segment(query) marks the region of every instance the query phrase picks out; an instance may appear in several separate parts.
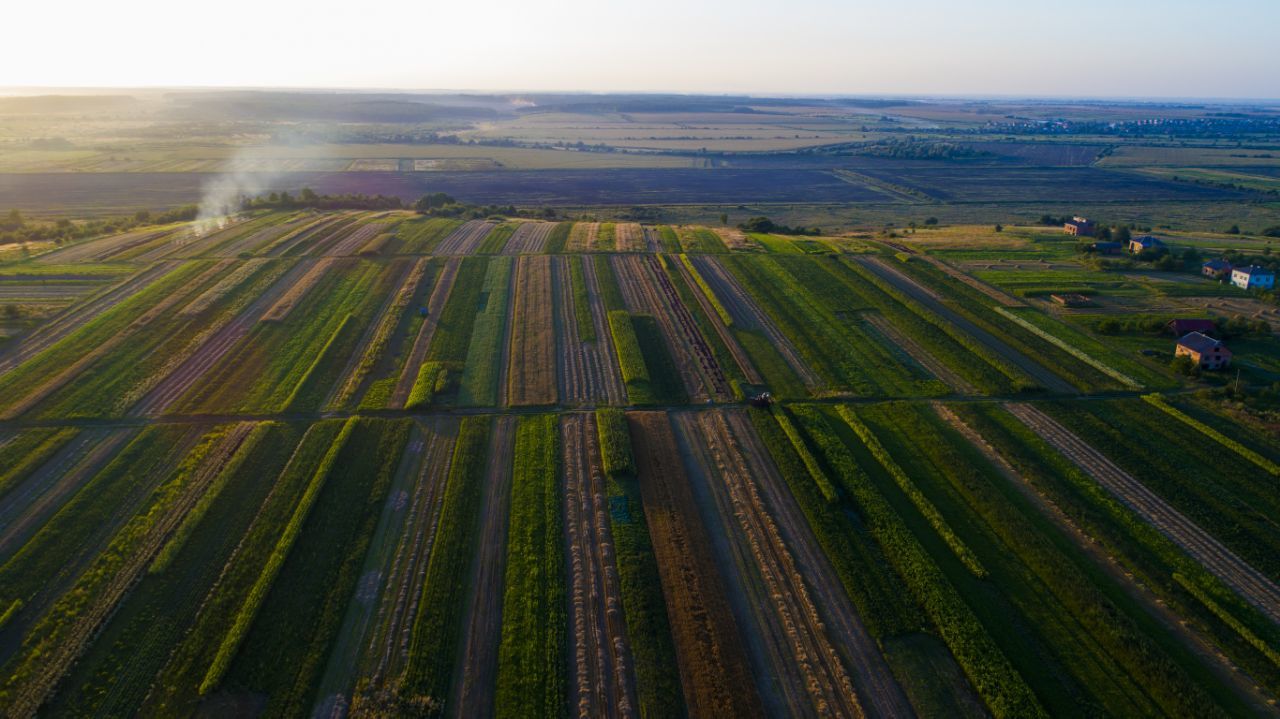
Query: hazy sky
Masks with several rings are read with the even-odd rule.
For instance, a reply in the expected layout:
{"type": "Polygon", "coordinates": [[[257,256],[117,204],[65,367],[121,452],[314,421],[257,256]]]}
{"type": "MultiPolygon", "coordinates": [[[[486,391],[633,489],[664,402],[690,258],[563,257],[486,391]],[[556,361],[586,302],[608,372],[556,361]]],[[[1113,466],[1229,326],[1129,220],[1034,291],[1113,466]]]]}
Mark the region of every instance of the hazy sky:
{"type": "Polygon", "coordinates": [[[0,45],[0,86],[265,86],[798,93],[1006,94],[1093,96],[1178,96],[1280,98],[1280,3],[1275,0],[810,0],[655,0],[623,3],[610,0],[475,0],[447,3],[424,0],[313,0],[309,2],[235,0],[195,3],[178,0],[18,0],[4,7],[5,40],[0,45]]]}

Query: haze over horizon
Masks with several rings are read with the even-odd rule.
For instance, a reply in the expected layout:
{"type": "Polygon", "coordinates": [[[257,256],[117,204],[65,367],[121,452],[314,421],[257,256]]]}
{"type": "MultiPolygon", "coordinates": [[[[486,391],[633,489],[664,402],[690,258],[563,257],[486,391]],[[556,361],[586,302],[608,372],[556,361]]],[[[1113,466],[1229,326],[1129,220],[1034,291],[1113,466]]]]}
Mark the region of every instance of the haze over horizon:
{"type": "Polygon", "coordinates": [[[651,92],[846,95],[852,94],[1122,98],[1280,99],[1280,75],[1269,35],[1280,23],[1280,5],[1262,0],[1225,0],[1219,3],[1081,0],[1065,12],[1050,3],[983,0],[960,9],[943,0],[922,0],[908,7],[881,1],[798,0],[783,7],[758,0],[712,0],[695,6],[664,0],[646,5],[643,15],[622,4],[566,0],[544,5],[488,0],[463,6],[428,6],[393,0],[373,11],[357,13],[335,0],[321,0],[302,9],[232,0],[193,16],[179,16],[161,0],[129,0],[112,4],[24,4],[7,10],[12,28],[56,28],[60,50],[50,50],[47,32],[14,33],[0,49],[0,88],[268,87],[310,89],[464,88],[472,91],[651,92]]]}

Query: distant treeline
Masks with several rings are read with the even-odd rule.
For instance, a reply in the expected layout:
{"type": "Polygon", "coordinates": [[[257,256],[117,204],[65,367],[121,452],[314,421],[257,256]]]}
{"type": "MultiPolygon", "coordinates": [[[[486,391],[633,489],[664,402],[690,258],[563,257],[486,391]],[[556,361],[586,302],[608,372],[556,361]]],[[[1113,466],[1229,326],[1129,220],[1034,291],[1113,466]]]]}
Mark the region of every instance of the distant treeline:
{"type": "Polygon", "coordinates": [[[141,210],[129,216],[78,221],[63,218],[52,222],[28,220],[16,209],[10,211],[0,222],[0,245],[44,241],[53,241],[60,244],[68,241],[101,235],[122,232],[150,225],[160,225],[194,219],[198,213],[198,206],[188,205],[157,213],[141,210]]]}
{"type": "Polygon", "coordinates": [[[977,149],[969,145],[946,142],[921,142],[909,140],[890,140],[890,141],[863,146],[857,149],[854,154],[896,159],[943,160],[961,160],[980,159],[996,157],[994,153],[977,149]]]}
{"type": "Polygon", "coordinates": [[[347,209],[364,210],[384,210],[404,208],[404,202],[399,198],[394,196],[353,194],[331,195],[319,195],[309,188],[303,188],[297,198],[286,192],[272,192],[267,195],[254,198],[246,198],[242,204],[244,210],[263,209],[292,209],[307,208],[327,210],[347,209]]]}
{"type": "Polygon", "coordinates": [[[775,223],[768,218],[763,216],[751,218],[745,222],[741,223],[738,227],[747,232],[789,235],[810,235],[814,236],[821,235],[821,229],[817,227],[810,228],[800,227],[792,227],[775,223]]]}

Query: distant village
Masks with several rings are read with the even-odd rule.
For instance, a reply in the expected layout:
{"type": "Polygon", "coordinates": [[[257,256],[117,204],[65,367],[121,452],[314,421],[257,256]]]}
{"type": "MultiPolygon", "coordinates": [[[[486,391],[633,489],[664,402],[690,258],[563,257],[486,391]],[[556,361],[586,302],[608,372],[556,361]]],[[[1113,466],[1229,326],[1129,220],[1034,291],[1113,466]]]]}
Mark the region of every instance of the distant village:
{"type": "MultiPolygon", "coordinates": [[[[1176,337],[1175,358],[1186,357],[1194,367],[1204,370],[1221,370],[1230,366],[1232,354],[1222,341],[1212,336],[1218,332],[1214,320],[1206,318],[1180,319],[1171,320],[1165,328],[1176,337]]],[[[1275,285],[1275,271],[1258,265],[1236,266],[1224,258],[1205,260],[1201,266],[1201,275],[1220,282],[1224,281],[1243,290],[1273,290],[1275,285]]],[[[1138,255],[1167,249],[1164,241],[1151,235],[1141,235],[1122,241],[1095,241],[1088,246],[1091,252],[1101,255],[1138,255]]],[[[1097,227],[1085,217],[1076,216],[1064,223],[1064,232],[1075,237],[1094,237],[1097,227]]],[[[1088,298],[1079,295],[1063,294],[1050,297],[1063,306],[1078,306],[1088,302],[1088,298]]]]}

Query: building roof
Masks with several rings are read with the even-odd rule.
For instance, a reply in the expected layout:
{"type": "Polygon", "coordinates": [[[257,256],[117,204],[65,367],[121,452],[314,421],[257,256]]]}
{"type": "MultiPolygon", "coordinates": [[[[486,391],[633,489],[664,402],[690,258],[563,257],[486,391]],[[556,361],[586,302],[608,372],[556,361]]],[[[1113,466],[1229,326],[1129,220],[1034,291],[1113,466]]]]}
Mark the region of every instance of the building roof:
{"type": "Polygon", "coordinates": [[[1150,235],[1145,235],[1130,239],[1132,243],[1136,243],[1144,247],[1156,247],[1161,246],[1165,243],[1160,239],[1150,235]]]}
{"type": "Polygon", "coordinates": [[[1176,344],[1198,353],[1204,353],[1223,346],[1222,342],[1207,336],[1199,332],[1192,332],[1187,334],[1178,340],[1176,344]]]}
{"type": "Polygon", "coordinates": [[[1108,249],[1117,249],[1121,247],[1121,243],[1114,241],[1102,241],[1098,242],[1094,242],[1091,246],[1095,249],[1101,250],[1108,249]]]}
{"type": "Polygon", "coordinates": [[[1231,263],[1223,259],[1219,259],[1215,260],[1210,260],[1203,263],[1204,268],[1218,271],[1231,269],[1231,263]]]}
{"type": "Polygon", "coordinates": [[[1206,332],[1212,332],[1216,330],[1216,326],[1213,320],[1209,319],[1191,318],[1178,318],[1170,321],[1166,326],[1172,330],[1177,335],[1181,336],[1191,332],[1201,333],[1206,332]]]}
{"type": "Polygon", "coordinates": [[[1255,265],[1250,265],[1252,266],[1235,268],[1235,271],[1249,276],[1258,275],[1263,276],[1274,275],[1274,272],[1266,268],[1255,265]]]}

